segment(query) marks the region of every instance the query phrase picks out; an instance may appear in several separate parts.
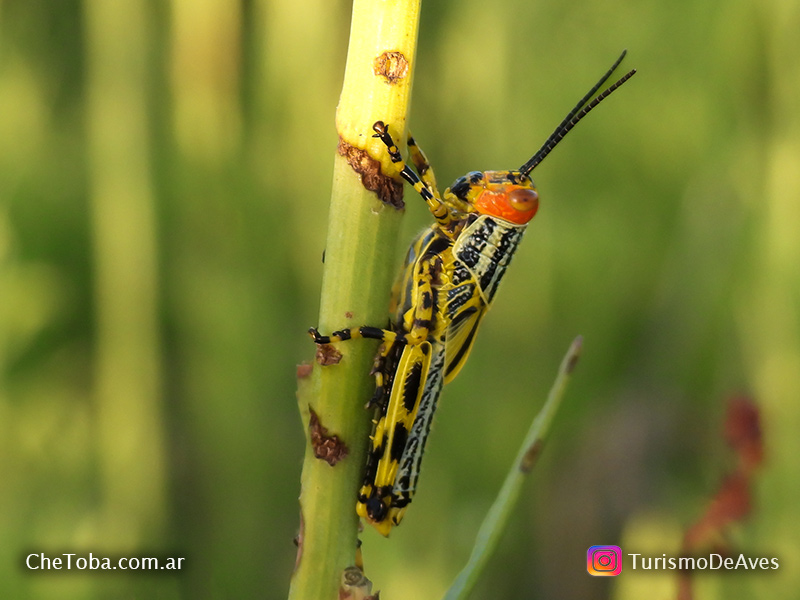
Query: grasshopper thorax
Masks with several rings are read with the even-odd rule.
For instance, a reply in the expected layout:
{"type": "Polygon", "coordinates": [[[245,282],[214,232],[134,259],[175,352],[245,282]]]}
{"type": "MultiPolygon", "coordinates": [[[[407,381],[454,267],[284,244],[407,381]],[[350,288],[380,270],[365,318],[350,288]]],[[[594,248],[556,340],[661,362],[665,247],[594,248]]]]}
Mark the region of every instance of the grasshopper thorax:
{"type": "Polygon", "coordinates": [[[539,205],[538,193],[531,178],[518,171],[488,171],[482,172],[474,171],[456,180],[450,189],[451,193],[470,206],[471,211],[499,218],[517,225],[526,225],[537,212],[539,205]]]}

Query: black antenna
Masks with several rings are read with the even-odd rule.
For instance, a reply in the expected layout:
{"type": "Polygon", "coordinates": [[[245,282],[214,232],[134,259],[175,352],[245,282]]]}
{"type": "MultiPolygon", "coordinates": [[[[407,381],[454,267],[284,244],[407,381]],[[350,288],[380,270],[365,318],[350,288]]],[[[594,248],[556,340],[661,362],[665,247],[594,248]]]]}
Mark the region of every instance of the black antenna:
{"type": "Polygon", "coordinates": [[[569,113],[548,138],[542,146],[518,171],[525,177],[541,162],[575,125],[602,101],[634,75],[636,70],[631,70],[587,104],[589,100],[608,79],[619,65],[628,51],[624,49],[620,56],[611,67],[603,76],[569,113]]]}

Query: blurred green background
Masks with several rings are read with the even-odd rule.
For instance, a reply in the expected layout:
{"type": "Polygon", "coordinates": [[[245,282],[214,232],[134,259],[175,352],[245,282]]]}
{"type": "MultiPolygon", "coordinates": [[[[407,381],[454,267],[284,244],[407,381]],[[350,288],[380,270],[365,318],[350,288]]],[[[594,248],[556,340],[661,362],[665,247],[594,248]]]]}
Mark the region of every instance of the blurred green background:
{"type": "MultiPolygon", "coordinates": [[[[5,598],[285,598],[294,560],[303,437],[295,400],[295,365],[314,356],[305,331],[316,319],[335,140],[333,117],[344,68],[350,5],[328,0],[62,0],[0,0],[0,594],[5,598]],[[185,556],[188,567],[178,574],[31,573],[22,566],[28,552],[185,556]]],[[[800,587],[800,115],[800,5],[794,0],[554,2],[452,0],[424,3],[410,125],[444,185],[469,170],[515,168],[527,158],[625,46],[638,75],[578,127],[535,173],[542,204],[465,370],[444,394],[414,505],[389,542],[364,532],[366,571],[387,598],[438,598],[464,563],[478,526],[574,335],[585,337],[584,353],[546,450],[476,598],[675,598],[675,572],[593,579],[584,572],[587,546],[619,543],[625,552],[676,553],[684,530],[701,514],[732,463],[721,435],[726,399],[734,393],[752,394],[761,407],[767,454],[750,517],[729,532],[733,547],[752,556],[779,556],[782,568],[769,574],[699,575],[697,599],[796,598],[800,587]]],[[[431,219],[421,202],[408,193],[404,241],[431,219]]]]}

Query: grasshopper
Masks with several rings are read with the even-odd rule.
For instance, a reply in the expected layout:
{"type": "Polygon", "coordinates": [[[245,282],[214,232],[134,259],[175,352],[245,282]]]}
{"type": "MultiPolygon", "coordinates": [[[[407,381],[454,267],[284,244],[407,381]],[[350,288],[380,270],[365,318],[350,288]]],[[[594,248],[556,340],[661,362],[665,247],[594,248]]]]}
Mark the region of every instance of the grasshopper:
{"type": "Polygon", "coordinates": [[[389,329],[367,326],[336,331],[326,336],[312,328],[308,331],[318,345],[360,338],[382,340],[373,370],[377,389],[369,404],[377,413],[370,439],[364,479],[357,498],[356,511],[386,537],[399,524],[415,492],[424,450],[441,389],[458,374],[470,354],[480,323],[492,303],[498,287],[539,204],[539,194],[529,174],[583,117],[635,74],[633,69],[595,97],[626,55],[625,51],[561,122],[536,153],[517,170],[468,172],[440,194],[431,165],[410,135],[406,144],[416,172],[405,163],[385,123],[378,121],[374,125],[375,136],[383,142],[400,176],[413,186],[426,203],[435,221],[412,242],[393,291],[393,316],[389,329]]]}

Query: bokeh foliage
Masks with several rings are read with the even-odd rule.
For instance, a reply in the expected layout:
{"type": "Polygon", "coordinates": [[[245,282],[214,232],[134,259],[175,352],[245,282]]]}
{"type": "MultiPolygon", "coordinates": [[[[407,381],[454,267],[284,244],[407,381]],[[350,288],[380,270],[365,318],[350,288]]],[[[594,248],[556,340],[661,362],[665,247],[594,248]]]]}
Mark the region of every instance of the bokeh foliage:
{"type": "MultiPolygon", "coordinates": [[[[316,319],[335,136],[333,117],[344,67],[350,7],[346,2],[267,0],[77,1],[0,0],[0,581],[2,596],[12,598],[284,598],[293,561],[303,437],[294,397],[296,364],[313,356],[305,330],[316,319]],[[179,575],[30,574],[21,565],[31,551],[186,556],[190,566],[179,575]]],[[[387,541],[363,534],[368,573],[387,598],[437,598],[465,561],[475,531],[573,336],[584,335],[584,354],[526,497],[477,597],[636,598],[673,596],[671,575],[590,579],[583,571],[587,546],[613,543],[654,553],[677,551],[683,529],[699,515],[728,465],[720,432],[726,397],[744,391],[761,405],[768,454],[751,517],[731,533],[736,546],[750,555],[780,556],[782,568],[766,575],[703,576],[699,598],[794,598],[800,586],[800,321],[800,111],[800,5],[794,0],[635,3],[583,0],[567,3],[465,0],[424,5],[410,125],[445,184],[468,170],[514,168],[523,162],[624,46],[638,75],[577,128],[535,173],[543,203],[464,372],[444,393],[418,495],[402,526],[387,541]]],[[[408,194],[404,240],[430,219],[422,204],[408,194]]]]}

